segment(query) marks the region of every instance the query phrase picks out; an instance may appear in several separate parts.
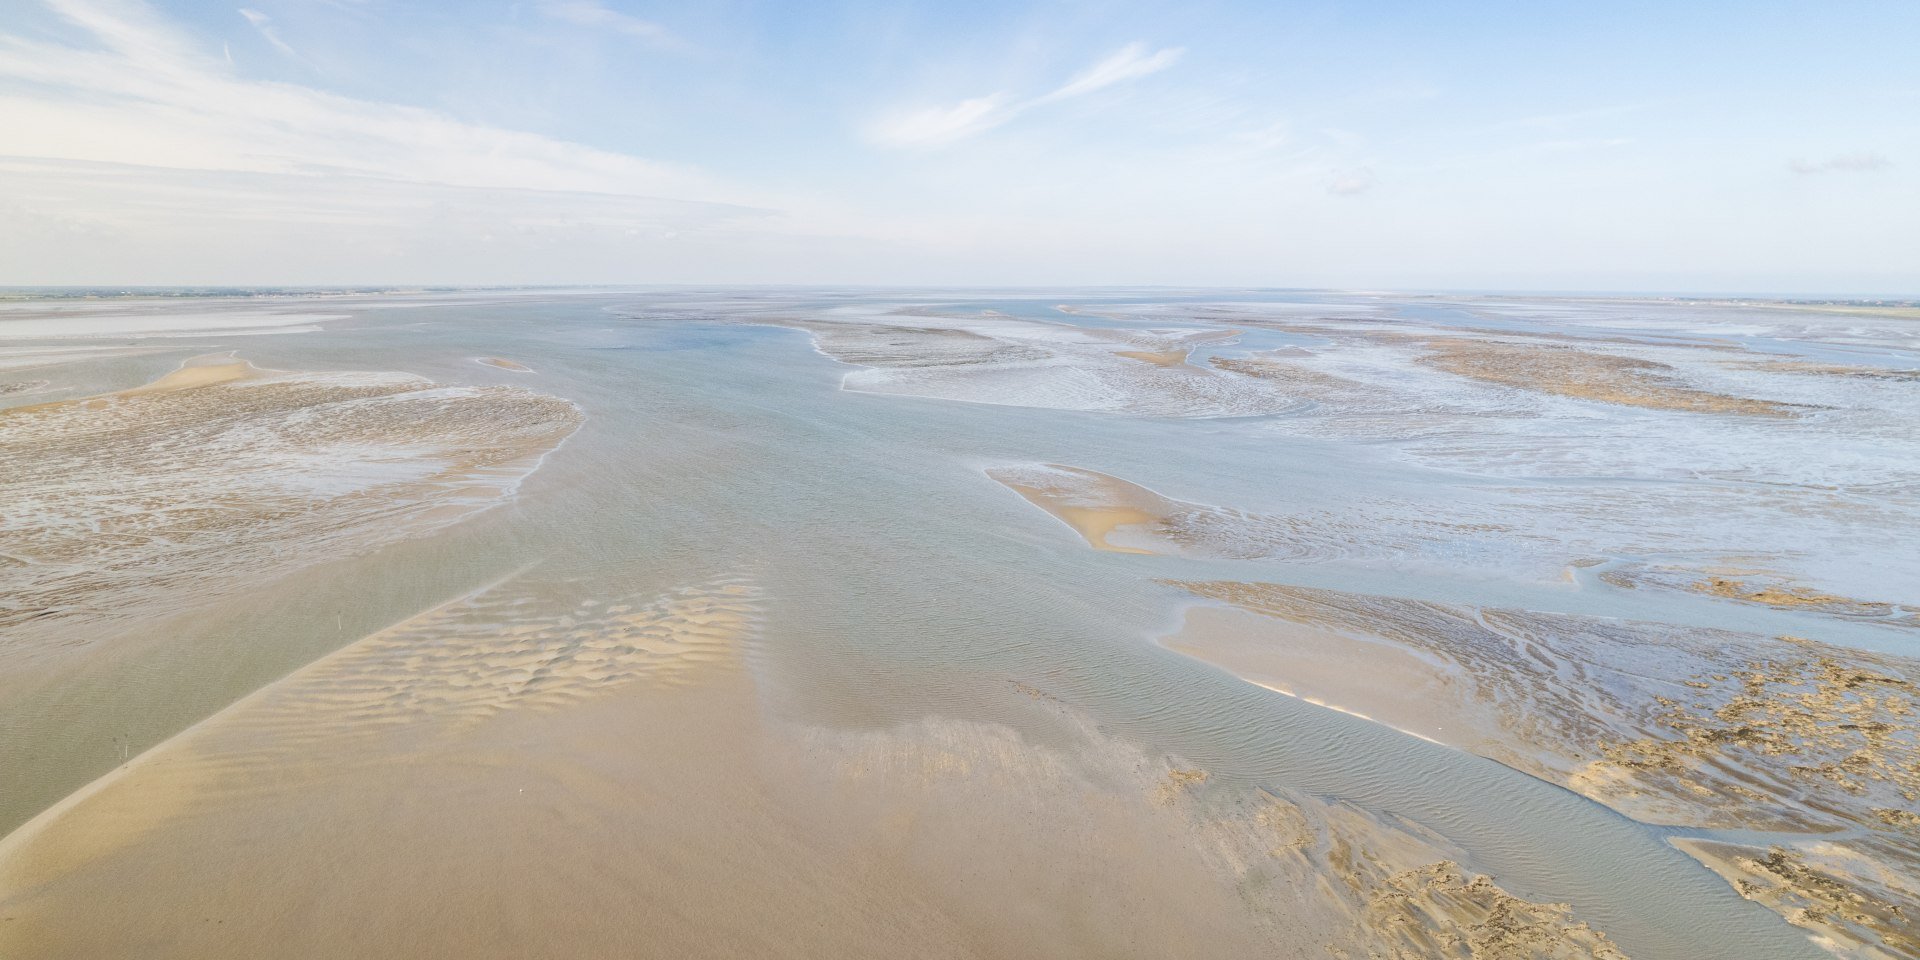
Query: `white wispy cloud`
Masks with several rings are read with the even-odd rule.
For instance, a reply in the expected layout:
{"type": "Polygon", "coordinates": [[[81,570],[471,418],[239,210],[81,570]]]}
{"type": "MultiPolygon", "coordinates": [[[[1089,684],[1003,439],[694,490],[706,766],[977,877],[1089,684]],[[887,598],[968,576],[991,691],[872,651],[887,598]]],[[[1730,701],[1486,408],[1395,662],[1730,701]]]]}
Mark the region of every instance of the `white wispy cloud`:
{"type": "Polygon", "coordinates": [[[266,14],[250,8],[239,8],[237,12],[269,43],[284,54],[297,59],[299,55],[278,33],[277,29],[272,24],[271,18],[266,14]]]}
{"type": "MultiPolygon", "coordinates": [[[[0,272],[41,250],[24,224],[89,224],[128,245],[144,244],[141,255],[178,246],[183,229],[222,229],[219,242],[238,256],[298,256],[300,231],[381,225],[380,230],[427,240],[438,229],[549,237],[563,234],[668,237],[727,223],[764,223],[770,212],[754,195],[698,171],[519,131],[464,122],[434,111],[342,96],[292,84],[249,80],[239,75],[220,45],[201,46],[136,0],[47,0],[46,7],[86,34],[74,44],[0,32],[0,175],[6,195],[18,200],[3,237],[15,256],[0,256],[0,272]]],[[[272,43],[271,22],[253,10],[241,12],[272,43]]]]}
{"type": "Polygon", "coordinates": [[[951,143],[993,129],[1034,108],[1076,98],[1159,72],[1178,62],[1185,49],[1173,47],[1150,51],[1145,43],[1134,42],[1080,72],[1049,92],[1022,98],[1006,90],[970,99],[951,106],[922,108],[894,114],[871,126],[868,138],[880,144],[899,147],[929,147],[951,143]]]}
{"type": "Polygon", "coordinates": [[[929,108],[899,115],[874,131],[876,140],[896,146],[943,144],[968,137],[1004,123],[1022,108],[1007,93],[998,93],[963,101],[950,107],[929,108]]]}
{"type": "Polygon", "coordinates": [[[1184,48],[1165,48],[1149,53],[1145,44],[1136,42],[1125,47],[1069,79],[1064,85],[1030,102],[1035,105],[1078,97],[1121,83],[1150,75],[1174,65],[1184,53],[1184,48]]]}
{"type": "Polygon", "coordinates": [[[347,97],[292,84],[252,81],[238,76],[219,51],[204,52],[143,5],[129,0],[49,0],[47,7],[86,30],[94,44],[76,45],[0,35],[0,129],[6,129],[4,152],[14,155],[171,168],[310,175],[339,174],[467,186],[645,195],[725,194],[720,184],[693,170],[524,132],[462,122],[435,111],[347,97]]]}
{"type": "Polygon", "coordinates": [[[1788,166],[1792,172],[1804,175],[1832,173],[1852,173],[1877,171],[1891,166],[1891,161],[1878,153],[1862,152],[1837,156],[1821,161],[1792,160],[1788,166]]]}
{"type": "Polygon", "coordinates": [[[679,38],[663,25],[615,10],[596,0],[543,0],[538,5],[539,12],[552,19],[577,26],[611,31],[642,40],[657,46],[672,46],[680,44],[679,38]]]}

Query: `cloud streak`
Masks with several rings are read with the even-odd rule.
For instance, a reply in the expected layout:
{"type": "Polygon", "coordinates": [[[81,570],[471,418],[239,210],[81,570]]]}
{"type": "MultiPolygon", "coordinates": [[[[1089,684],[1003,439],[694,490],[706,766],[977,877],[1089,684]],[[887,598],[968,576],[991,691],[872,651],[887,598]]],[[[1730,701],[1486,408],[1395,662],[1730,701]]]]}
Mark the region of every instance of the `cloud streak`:
{"type": "Polygon", "coordinates": [[[295,49],[280,37],[276,28],[272,25],[271,18],[266,14],[250,8],[239,8],[237,12],[271,45],[287,56],[298,60],[299,56],[295,49]]]}
{"type": "Polygon", "coordinates": [[[661,47],[677,46],[680,39],[665,27],[657,23],[617,11],[596,0],[543,0],[537,7],[543,15],[554,20],[576,26],[614,32],[661,47]]]}
{"type": "Polygon", "coordinates": [[[1791,161],[1788,166],[1793,173],[1804,175],[1815,175],[1831,173],[1857,173],[1879,171],[1892,165],[1887,158],[1876,153],[1863,152],[1837,156],[1821,161],[1814,162],[1798,159],[1791,161]]]}
{"type": "Polygon", "coordinates": [[[0,35],[0,129],[6,129],[5,152],[17,156],[180,169],[318,176],[335,174],[463,186],[738,200],[727,187],[694,170],[519,131],[463,122],[431,110],[345,97],[297,85],[243,80],[218,51],[205,54],[139,4],[89,0],[56,0],[47,6],[87,32],[98,48],[0,35]]]}
{"type": "Polygon", "coordinates": [[[1003,125],[1033,109],[1084,96],[1162,71],[1177,63],[1185,49],[1173,47],[1150,51],[1144,43],[1134,42],[1076,74],[1054,89],[1025,99],[1006,91],[968,99],[952,106],[924,108],[897,114],[872,126],[867,133],[873,142],[892,147],[935,147],[963,140],[1003,125]]]}
{"type": "MultiPolygon", "coordinates": [[[[43,242],[80,231],[116,239],[111,249],[94,244],[97,254],[194,267],[194,253],[231,262],[251,258],[295,264],[312,255],[314,237],[327,237],[341,245],[333,255],[381,267],[367,245],[375,236],[408,237],[421,252],[471,236],[510,237],[550,254],[565,237],[583,248],[606,238],[666,239],[739,226],[763,229],[773,212],[751,193],[692,169],[533,134],[460,121],[434,111],[336,95],[297,85],[244,79],[219,45],[202,50],[187,36],[132,0],[48,0],[47,7],[86,35],[74,43],[0,34],[0,192],[16,201],[0,212],[0,267],[9,273],[71,249],[43,242]]],[[[258,10],[239,12],[273,46],[296,56],[258,10]]],[[[41,265],[44,276],[66,269],[56,258],[41,265]]]]}

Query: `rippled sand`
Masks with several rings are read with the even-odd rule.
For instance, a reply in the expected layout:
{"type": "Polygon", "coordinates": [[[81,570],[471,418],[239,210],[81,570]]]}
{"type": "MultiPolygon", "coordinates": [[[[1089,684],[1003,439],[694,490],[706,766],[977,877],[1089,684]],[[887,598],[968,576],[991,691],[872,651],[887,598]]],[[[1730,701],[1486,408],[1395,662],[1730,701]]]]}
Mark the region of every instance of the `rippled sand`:
{"type": "Polygon", "coordinates": [[[566,401],[521,390],[444,386],[398,372],[309,374],[261,370],[229,355],[193,360],[150,384],[113,394],[0,411],[0,475],[6,475],[9,495],[0,510],[0,659],[17,663],[94,637],[113,624],[232,593],[299,565],[345,555],[449,523],[498,501],[580,422],[580,412],[566,401]]]}
{"type": "Polygon", "coordinates": [[[757,711],[748,663],[763,628],[751,580],[698,585],[655,596],[561,602],[583,588],[516,578],[460,598],[341,650],[199,725],[52,809],[0,844],[0,951],[37,957],[516,956],[528,950],[678,956],[920,956],[1233,954],[1500,957],[1621,955],[1562,906],[1524,902],[1455,864],[1461,853],[1434,836],[1336,804],[1228,787],[1105,738],[1038,689],[1025,694],[1075,748],[1040,746],[1001,726],[945,722],[858,733],[780,724],[757,711]]]}
{"type": "Polygon", "coordinates": [[[1920,661],[1842,648],[1793,637],[1776,638],[1516,610],[1480,609],[1273,584],[1206,582],[1179,584],[1196,595],[1258,616],[1250,622],[1198,611],[1168,646],[1234,671],[1260,684],[1455,744],[1561,784],[1646,822],[1776,832],[1774,851],[1702,839],[1679,844],[1734,879],[1739,890],[1848,949],[1913,949],[1920,912],[1920,833],[1910,812],[1920,801],[1920,661]]]}
{"type": "MultiPolygon", "coordinates": [[[[249,593],[311,566],[350,559],[401,541],[421,538],[507,500],[540,459],[576,429],[582,414],[565,400],[517,389],[442,385],[402,373],[299,373],[263,370],[229,354],[200,357],[144,386],[105,395],[0,410],[0,467],[7,493],[0,501],[0,696],[21,710],[74,701],[68,683],[116,670],[122,684],[145,676],[151,663],[192,651],[173,639],[172,618],[243,603],[249,593]]],[[[79,786],[127,748],[87,749],[97,737],[123,736],[112,721],[81,708],[91,691],[69,708],[80,713],[7,717],[12,734],[0,738],[0,762],[13,774],[0,790],[0,822],[15,825],[61,793],[79,786]],[[46,738],[56,735],[67,749],[51,749],[46,738]]]]}
{"type": "Polygon", "coordinates": [[[334,330],[275,308],[86,308],[113,329],[203,346],[17,341],[1,352],[0,469],[0,716],[5,812],[25,824],[0,839],[0,957],[955,956],[1470,958],[1717,956],[1805,958],[1819,946],[1849,957],[1913,956],[1920,908],[1920,663],[1902,654],[1914,613],[1906,522],[1920,516],[1909,448],[1919,410],[1892,320],[1716,305],[1245,294],[1059,305],[901,294],[681,291],[343,303],[355,322],[334,330]],[[102,706],[134,684],[190,704],[154,719],[102,706]]]}

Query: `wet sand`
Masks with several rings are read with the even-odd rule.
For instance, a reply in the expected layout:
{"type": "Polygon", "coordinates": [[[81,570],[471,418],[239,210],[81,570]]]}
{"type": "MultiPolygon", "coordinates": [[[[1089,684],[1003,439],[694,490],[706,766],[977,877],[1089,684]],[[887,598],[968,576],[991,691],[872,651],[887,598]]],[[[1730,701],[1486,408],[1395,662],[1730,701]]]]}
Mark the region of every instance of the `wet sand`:
{"type": "Polygon", "coordinates": [[[1852,598],[1794,582],[1791,577],[1769,569],[1719,566],[1693,568],[1668,564],[1641,564],[1620,565],[1599,575],[1606,583],[1625,589],[1651,588],[1684,591],[1779,610],[1811,612],[1833,617],[1895,627],[1920,627],[1920,612],[1906,605],[1852,598]]]}
{"type": "Polygon", "coordinates": [[[42,815],[0,844],[0,951],[40,957],[146,956],[512,957],[533,950],[656,956],[1061,956],[1272,955],[1621,956],[1560,906],[1528,903],[1459,868],[1445,842],[1338,805],[1211,785],[1206,775],[1107,739],[1054,700],[1022,696],[1074,749],[1038,745],[1001,726],[946,722],[853,733],[783,723],[757,710],[750,662],[763,627],[751,581],[713,583],[610,603],[577,599],[582,586],[517,578],[484,587],[325,658],[148,753],[42,815]],[[301,904],[298,910],[246,910],[248,903],[301,904]]]}
{"type": "Polygon", "coordinates": [[[978,316],[953,316],[941,313],[888,313],[889,323],[772,318],[768,321],[808,331],[820,353],[865,368],[842,379],[844,388],[863,392],[925,396],[983,404],[1077,410],[1123,415],[1204,418],[1274,415],[1299,408],[1302,401],[1255,379],[1232,376],[1185,361],[1196,346],[1233,339],[1233,330],[1211,329],[1173,334],[1127,333],[1029,321],[991,312],[978,316]]]}
{"type": "Polygon", "coordinates": [[[1385,725],[1436,742],[1467,746],[1489,743],[1498,725],[1494,718],[1459,701],[1451,689],[1455,683],[1445,670],[1406,647],[1347,635],[1305,624],[1288,631],[1283,642],[1275,640],[1271,619],[1242,609],[1205,606],[1188,609],[1182,631],[1161,640],[1161,646],[1223,668],[1250,682],[1279,693],[1385,725]]]}
{"type": "Polygon", "coordinates": [[[0,657],[36,656],[55,643],[37,636],[155,612],[159,606],[207,599],[204,591],[234,589],[251,574],[281,572],[306,549],[335,558],[362,539],[374,542],[405,535],[410,524],[441,525],[502,497],[537,458],[575,429],[580,414],[566,401],[506,388],[450,389],[397,374],[271,375],[229,355],[194,360],[150,384],[109,395],[1,410],[0,464],[14,495],[0,532],[0,549],[14,561],[0,572],[8,587],[0,618],[13,632],[0,657]]]}
{"type": "MultiPolygon", "coordinates": [[[[508,388],[456,388],[394,373],[302,374],[262,370],[228,353],[195,358],[147,385],[109,394],[0,410],[0,469],[10,492],[0,510],[0,664],[0,693],[16,699],[36,695],[93,656],[116,658],[165,647],[149,630],[169,618],[243,597],[248,590],[312,565],[344,559],[441,529],[505,500],[540,458],[577,428],[581,414],[565,400],[508,388]]],[[[0,795],[0,822],[18,823],[47,792],[74,789],[104,756],[81,766],[20,736],[0,744],[0,759],[14,775],[0,795]]]]}
{"type": "Polygon", "coordinates": [[[1427,341],[1432,353],[1422,361],[1447,372],[1498,385],[1545,392],[1565,397],[1661,410],[1771,417],[1793,417],[1797,413],[1790,405],[1696,389],[1674,380],[1672,367],[1640,358],[1600,353],[1565,346],[1476,339],[1437,339],[1427,341]]]}
{"type": "Polygon", "coordinates": [[[1189,351],[1183,350],[1155,351],[1127,351],[1116,351],[1117,355],[1151,364],[1162,368],[1183,366],[1187,364],[1189,351]]]}
{"type": "Polygon", "coordinates": [[[1771,638],[1507,610],[1477,609],[1264,583],[1206,582],[1178,585],[1227,609],[1196,608],[1166,645],[1260,684],[1487,756],[1586,795],[1645,822],[1718,829],[1769,831],[1777,837],[1771,849],[1699,837],[1676,843],[1734,882],[1736,889],[1847,951],[1912,952],[1920,916],[1920,832],[1907,814],[1920,798],[1920,661],[1855,651],[1794,637],[1771,638]]]}
{"type": "Polygon", "coordinates": [[[1040,470],[1001,469],[988,471],[990,476],[1077,531],[1093,548],[1113,552],[1141,554],[1155,552],[1141,547],[1115,545],[1109,538],[1124,528],[1145,533],[1164,528],[1168,515],[1165,500],[1122,481],[1093,472],[1047,464],[1040,470]]]}
{"type": "Polygon", "coordinates": [[[1366,526],[1352,519],[1320,515],[1280,515],[1253,513],[1175,499],[1124,479],[1081,467],[1049,463],[1008,465],[987,469],[987,475],[1080,533],[1090,546],[1110,552],[1174,555],[1205,559],[1322,560],[1414,555],[1444,545],[1457,551],[1463,543],[1497,539],[1511,552],[1515,539],[1510,532],[1491,524],[1464,524],[1435,519],[1404,519],[1390,515],[1369,517],[1366,526]]]}
{"type": "Polygon", "coordinates": [[[338,332],[196,336],[174,348],[26,346],[59,401],[0,411],[0,465],[12,486],[0,524],[2,723],[7,813],[23,826],[0,839],[0,956],[793,956],[1808,957],[1789,920],[1842,954],[1912,954],[1916,849],[1915,662],[1858,646],[1907,613],[1899,584],[1855,587],[1826,533],[1844,523],[1849,541],[1901,526],[1899,380],[1805,370],[1749,371],[1734,339],[1579,326],[1583,305],[1523,303],[1508,311],[1567,311],[1559,330],[1436,333],[1439,301],[1140,303],[1066,309],[908,297],[695,293],[533,294],[538,310],[448,297],[388,323],[376,304],[338,332]],[[114,712],[130,685],[195,706],[149,718],[114,712]],[[1437,364],[1441,340],[1512,372],[1512,384],[1437,364]],[[1777,570],[1736,574],[1713,558],[1769,554],[1748,535],[1777,539],[1777,570]],[[1664,565],[1691,578],[1644,590],[1607,578],[1664,565]],[[1802,456],[1835,436],[1857,439],[1845,463],[1802,456]],[[510,388],[475,366],[541,375],[510,388]],[[1816,642],[1766,627],[1832,625],[1816,642]]]}

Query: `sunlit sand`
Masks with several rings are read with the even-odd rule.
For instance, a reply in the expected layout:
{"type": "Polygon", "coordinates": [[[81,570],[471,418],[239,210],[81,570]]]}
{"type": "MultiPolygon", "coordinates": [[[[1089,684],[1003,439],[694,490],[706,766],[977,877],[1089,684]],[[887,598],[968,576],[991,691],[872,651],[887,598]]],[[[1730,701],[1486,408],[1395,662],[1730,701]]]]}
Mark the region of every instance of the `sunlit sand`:
{"type": "MultiPolygon", "coordinates": [[[[437,295],[404,312],[333,303],[353,324],[273,332],[146,316],[138,343],[10,344],[0,431],[1,724],[0,955],[29,957],[998,956],[1689,957],[1759,960],[1911,954],[1919,906],[1916,756],[1913,564],[1897,543],[1920,512],[1899,476],[1919,408],[1898,376],[1849,375],[1705,339],[1695,313],[1587,302],[1427,303],[1461,324],[1396,315],[1400,302],[982,303],[599,292],[523,304],[437,295]],[[1852,460],[1804,455],[1849,437],[1852,460]]],[[[1767,348],[1819,352],[1817,319],[1794,318],[1767,348]]],[[[1899,339],[1846,314],[1848,349],[1899,339]]]]}

